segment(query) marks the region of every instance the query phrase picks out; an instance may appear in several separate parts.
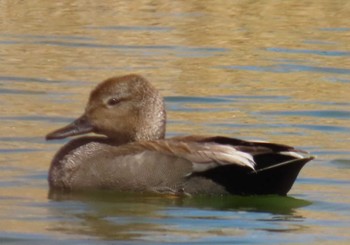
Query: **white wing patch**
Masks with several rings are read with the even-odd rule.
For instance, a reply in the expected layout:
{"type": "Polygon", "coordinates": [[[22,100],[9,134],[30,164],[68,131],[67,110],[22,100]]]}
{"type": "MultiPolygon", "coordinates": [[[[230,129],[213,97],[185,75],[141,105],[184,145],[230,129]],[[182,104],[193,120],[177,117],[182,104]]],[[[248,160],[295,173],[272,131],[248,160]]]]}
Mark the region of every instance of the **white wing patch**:
{"type": "Polygon", "coordinates": [[[166,141],[161,140],[157,141],[138,142],[136,146],[141,146],[143,150],[147,149],[153,151],[169,155],[176,157],[180,157],[185,159],[192,163],[193,168],[193,172],[202,172],[215,167],[226,165],[235,165],[249,168],[255,171],[255,163],[252,155],[248,153],[238,150],[232,146],[213,143],[192,142],[166,141]]]}
{"type": "Polygon", "coordinates": [[[270,143],[268,141],[262,140],[251,140],[248,142],[257,143],[270,143]]]}
{"type": "Polygon", "coordinates": [[[215,167],[226,165],[238,165],[250,168],[254,170],[255,164],[253,157],[249,154],[241,151],[239,151],[234,148],[230,146],[224,145],[211,144],[204,148],[207,149],[202,149],[198,151],[194,154],[192,152],[191,156],[185,157],[192,162],[193,166],[193,172],[202,172],[215,167]]]}
{"type": "Polygon", "coordinates": [[[304,157],[304,156],[295,152],[287,151],[282,151],[284,152],[279,152],[279,154],[284,155],[291,156],[297,159],[303,159],[304,157]]]}

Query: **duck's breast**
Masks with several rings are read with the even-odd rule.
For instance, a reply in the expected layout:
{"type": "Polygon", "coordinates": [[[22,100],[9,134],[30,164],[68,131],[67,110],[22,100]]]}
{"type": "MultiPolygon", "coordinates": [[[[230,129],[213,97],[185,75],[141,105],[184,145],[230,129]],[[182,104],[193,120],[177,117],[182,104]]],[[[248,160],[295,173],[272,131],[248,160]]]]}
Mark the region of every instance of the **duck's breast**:
{"type": "Polygon", "coordinates": [[[122,191],[156,191],[163,188],[178,189],[182,189],[186,180],[186,176],[192,172],[192,163],[184,158],[168,155],[155,151],[143,150],[142,148],[136,149],[135,147],[121,146],[115,146],[102,142],[92,141],[87,143],[80,145],[73,142],[63,147],[53,160],[49,176],[49,181],[52,188],[75,190],[88,189],[112,189],[122,191]]]}

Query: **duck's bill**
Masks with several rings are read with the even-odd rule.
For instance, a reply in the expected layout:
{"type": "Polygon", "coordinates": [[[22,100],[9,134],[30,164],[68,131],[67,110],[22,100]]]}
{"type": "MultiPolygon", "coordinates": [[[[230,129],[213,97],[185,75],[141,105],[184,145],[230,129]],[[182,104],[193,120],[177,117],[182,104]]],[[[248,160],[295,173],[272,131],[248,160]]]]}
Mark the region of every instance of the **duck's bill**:
{"type": "Polygon", "coordinates": [[[93,132],[93,127],[85,116],[82,116],[74,121],[70,124],[62,128],[56,130],[46,135],[46,140],[61,139],[68,137],[73,136],[90,133],[91,132],[93,132]]]}

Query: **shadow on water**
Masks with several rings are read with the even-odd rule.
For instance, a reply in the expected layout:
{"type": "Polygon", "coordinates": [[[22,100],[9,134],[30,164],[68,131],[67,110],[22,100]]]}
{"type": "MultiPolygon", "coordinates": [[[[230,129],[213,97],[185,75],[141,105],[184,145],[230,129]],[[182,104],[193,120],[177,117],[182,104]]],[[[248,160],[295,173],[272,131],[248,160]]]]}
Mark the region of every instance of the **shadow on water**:
{"type": "MultiPolygon", "coordinates": [[[[63,233],[97,237],[107,240],[115,239],[124,240],[144,239],[146,237],[164,234],[175,236],[191,237],[196,233],[205,234],[207,228],[221,233],[223,229],[231,229],[242,232],[250,222],[256,223],[254,229],[260,229],[257,223],[275,221],[286,222],[304,219],[294,215],[296,209],[310,205],[310,201],[283,196],[207,196],[185,197],[162,196],[149,194],[119,193],[107,191],[64,193],[50,191],[49,196],[50,202],[49,209],[53,217],[60,217],[49,230],[63,233]],[[241,215],[250,221],[242,227],[242,219],[241,215]],[[194,231],[198,226],[200,230],[194,231]]],[[[230,231],[230,236],[237,236],[230,231]]],[[[288,233],[288,228],[283,231],[288,233]]],[[[279,230],[279,225],[275,228],[279,230]]]]}
{"type": "Polygon", "coordinates": [[[122,193],[111,191],[64,192],[50,190],[48,196],[50,200],[59,202],[66,201],[78,201],[87,204],[102,204],[102,203],[114,205],[129,204],[131,203],[135,205],[140,204],[149,204],[161,207],[171,206],[178,207],[191,207],[204,209],[225,210],[238,210],[260,212],[268,212],[274,214],[292,214],[295,209],[313,204],[309,201],[292,197],[273,195],[245,196],[204,196],[183,197],[173,196],[165,196],[153,194],[127,193],[122,193]]]}

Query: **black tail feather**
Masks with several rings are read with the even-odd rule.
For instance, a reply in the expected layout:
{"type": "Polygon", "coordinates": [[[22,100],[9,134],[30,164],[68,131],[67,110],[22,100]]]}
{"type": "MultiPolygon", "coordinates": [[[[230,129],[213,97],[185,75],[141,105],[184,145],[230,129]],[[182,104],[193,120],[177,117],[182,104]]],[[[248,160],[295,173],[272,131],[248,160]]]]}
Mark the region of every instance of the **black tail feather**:
{"type": "Polygon", "coordinates": [[[226,187],[227,191],[232,194],[247,195],[267,195],[269,194],[286,195],[293,185],[302,167],[308,162],[314,158],[312,157],[289,160],[272,165],[266,166],[255,171],[252,171],[246,168],[240,168],[236,166],[224,166],[216,168],[200,174],[201,175],[211,179],[216,182],[226,187]]]}

